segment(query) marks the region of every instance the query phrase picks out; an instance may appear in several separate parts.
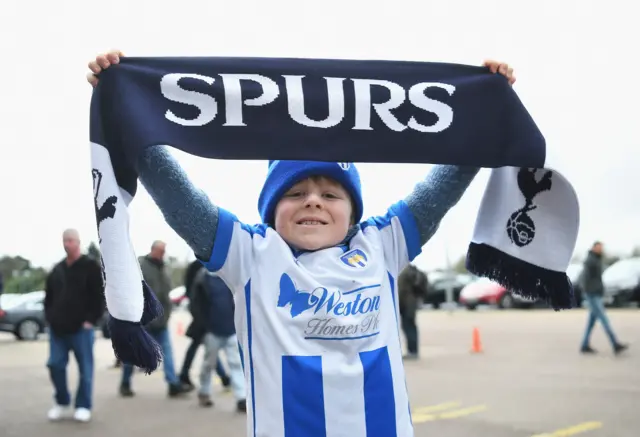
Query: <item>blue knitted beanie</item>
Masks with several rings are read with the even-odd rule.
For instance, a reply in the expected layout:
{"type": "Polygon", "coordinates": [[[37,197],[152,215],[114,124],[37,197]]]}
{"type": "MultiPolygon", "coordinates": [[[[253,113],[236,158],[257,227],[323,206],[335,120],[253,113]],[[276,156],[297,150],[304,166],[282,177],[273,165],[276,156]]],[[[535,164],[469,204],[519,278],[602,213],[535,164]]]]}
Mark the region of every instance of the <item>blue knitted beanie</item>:
{"type": "Polygon", "coordinates": [[[311,176],[323,176],[334,179],[342,185],[350,195],[353,202],[355,223],[359,222],[363,213],[363,206],[359,173],[354,163],[338,162],[276,160],[269,162],[269,170],[263,187],[259,197],[258,207],[263,223],[274,225],[274,216],[276,205],[283,195],[295,184],[311,176]]]}

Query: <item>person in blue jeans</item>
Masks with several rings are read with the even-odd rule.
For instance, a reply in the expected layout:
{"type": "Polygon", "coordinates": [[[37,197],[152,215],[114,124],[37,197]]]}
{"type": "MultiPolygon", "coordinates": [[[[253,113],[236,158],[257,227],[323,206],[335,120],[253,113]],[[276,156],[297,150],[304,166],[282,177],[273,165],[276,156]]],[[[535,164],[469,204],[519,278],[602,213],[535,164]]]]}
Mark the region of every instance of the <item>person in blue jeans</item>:
{"type": "MultiPolygon", "coordinates": [[[[180,379],[183,384],[192,388],[195,387],[190,378],[189,373],[197,351],[203,341],[207,329],[199,323],[198,317],[194,316],[193,288],[194,280],[198,272],[204,268],[201,262],[196,259],[186,269],[184,282],[185,290],[185,294],[189,300],[189,310],[192,316],[192,322],[189,326],[186,332],[186,336],[192,339],[191,343],[186,351],[180,375],[180,379]]],[[[231,383],[230,379],[221,361],[218,356],[215,370],[224,388],[228,389],[231,383]]]]}
{"type": "MultiPolygon", "coordinates": [[[[189,391],[181,385],[175,370],[173,359],[173,353],[168,328],[148,332],[159,344],[163,355],[163,366],[164,378],[169,387],[168,397],[177,397],[189,391]]],[[[131,382],[134,370],[134,366],[127,363],[122,363],[122,373],[120,393],[124,397],[131,397],[135,394],[131,389],[131,382]]]]}
{"type": "Polygon", "coordinates": [[[628,345],[620,343],[612,329],[603,303],[604,285],[602,280],[603,266],[603,244],[597,240],[593,245],[586,258],[580,278],[583,291],[588,310],[588,319],[581,346],[581,352],[587,354],[592,354],[597,352],[590,345],[590,337],[596,321],[600,321],[609,339],[615,354],[619,354],[628,348],[628,345]]]}
{"type": "Polygon", "coordinates": [[[100,265],[89,257],[81,253],[79,233],[74,229],[68,229],[63,232],[63,246],[67,255],[65,259],[56,264],[46,279],[44,306],[45,316],[49,329],[49,357],[47,362],[50,378],[54,387],[55,405],[48,411],[48,419],[54,421],[65,418],[71,410],[71,396],[68,389],[67,378],[67,368],[70,351],[74,354],[80,374],[75,400],[73,419],[87,423],[92,417],[92,399],[94,364],[93,350],[95,326],[101,317],[105,308],[103,277],[100,265]]]}
{"type": "MultiPolygon", "coordinates": [[[[155,241],[152,245],[150,253],[145,256],[139,258],[140,267],[144,280],[154,292],[163,309],[163,315],[145,326],[148,333],[159,343],[163,356],[163,367],[165,380],[168,385],[168,396],[172,398],[180,397],[193,389],[181,383],[175,371],[172,348],[168,326],[169,319],[171,315],[173,306],[169,294],[172,286],[171,281],[165,265],[164,259],[166,244],[161,241],[155,241]]],[[[130,386],[134,368],[130,363],[122,362],[122,377],[119,391],[121,396],[126,397],[135,396],[130,386]]]]}
{"type": "Polygon", "coordinates": [[[229,374],[231,385],[236,402],[237,411],[246,413],[246,392],[244,376],[234,321],[235,304],[233,294],[224,281],[214,273],[202,268],[194,280],[192,301],[194,320],[206,330],[203,339],[203,344],[205,348],[205,356],[202,364],[200,376],[200,385],[198,393],[199,404],[204,407],[209,407],[213,405],[211,398],[211,380],[212,372],[219,360],[219,352],[224,351],[229,369],[229,374]]]}

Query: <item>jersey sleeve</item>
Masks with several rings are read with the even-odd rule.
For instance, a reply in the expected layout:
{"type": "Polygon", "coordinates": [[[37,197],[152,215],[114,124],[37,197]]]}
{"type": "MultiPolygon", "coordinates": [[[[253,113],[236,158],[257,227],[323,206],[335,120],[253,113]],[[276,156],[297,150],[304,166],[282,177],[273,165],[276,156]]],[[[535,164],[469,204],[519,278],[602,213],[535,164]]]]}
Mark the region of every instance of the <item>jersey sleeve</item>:
{"type": "Polygon", "coordinates": [[[234,293],[242,289],[250,278],[253,258],[253,239],[256,232],[261,232],[260,225],[256,226],[247,225],[239,221],[235,215],[222,208],[218,207],[218,223],[215,236],[211,236],[213,247],[208,261],[201,260],[202,264],[210,271],[218,274],[234,293]]]}
{"type": "Polygon", "coordinates": [[[396,277],[403,269],[421,253],[421,241],[419,229],[414,215],[405,201],[403,200],[394,204],[390,207],[385,215],[372,217],[360,224],[361,228],[364,233],[373,231],[379,233],[381,243],[387,265],[391,274],[396,277]]]}

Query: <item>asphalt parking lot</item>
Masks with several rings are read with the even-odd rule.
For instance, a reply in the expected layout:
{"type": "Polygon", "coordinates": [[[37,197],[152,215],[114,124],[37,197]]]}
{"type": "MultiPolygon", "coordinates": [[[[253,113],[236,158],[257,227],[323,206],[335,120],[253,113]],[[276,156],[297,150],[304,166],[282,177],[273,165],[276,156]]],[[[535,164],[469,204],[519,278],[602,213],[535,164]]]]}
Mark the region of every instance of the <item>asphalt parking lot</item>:
{"type": "MultiPolygon", "coordinates": [[[[621,340],[630,344],[630,350],[619,356],[614,356],[599,325],[595,328],[592,344],[600,353],[594,356],[583,356],[577,353],[587,314],[582,309],[556,313],[546,310],[480,311],[422,311],[419,316],[421,351],[421,360],[406,364],[416,437],[561,437],[577,435],[588,437],[637,437],[640,433],[640,416],[637,411],[640,404],[640,309],[609,310],[610,319],[621,340]],[[482,353],[471,353],[473,327],[479,328],[482,353]]],[[[235,412],[233,398],[216,387],[216,406],[212,409],[199,408],[193,393],[186,399],[168,399],[161,371],[149,376],[134,375],[133,387],[137,394],[136,398],[124,399],[117,396],[120,370],[110,369],[113,359],[110,343],[98,335],[95,348],[96,364],[93,421],[87,424],[69,422],[47,423],[46,413],[52,402],[52,392],[45,366],[48,345],[45,337],[36,342],[22,343],[5,334],[0,336],[0,385],[2,392],[0,414],[0,437],[27,437],[45,435],[49,437],[91,437],[145,435],[157,437],[187,435],[191,437],[245,437],[244,417],[235,412]]],[[[175,357],[179,365],[189,340],[180,334],[190,321],[187,312],[179,312],[171,319],[175,357]]],[[[74,392],[77,366],[71,359],[69,369],[70,388],[74,392]]],[[[196,380],[201,351],[191,374],[196,380]]]]}

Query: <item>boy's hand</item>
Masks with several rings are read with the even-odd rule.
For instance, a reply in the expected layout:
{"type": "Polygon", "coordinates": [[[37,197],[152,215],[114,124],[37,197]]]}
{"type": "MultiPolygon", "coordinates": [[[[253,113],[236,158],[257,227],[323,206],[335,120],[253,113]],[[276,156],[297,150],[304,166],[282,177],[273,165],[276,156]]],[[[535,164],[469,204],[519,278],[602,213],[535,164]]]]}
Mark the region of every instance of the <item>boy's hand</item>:
{"type": "Polygon", "coordinates": [[[497,61],[491,60],[485,60],[482,66],[488,67],[492,73],[499,73],[506,77],[511,85],[516,81],[513,70],[508,64],[497,61]]]}
{"type": "Polygon", "coordinates": [[[89,62],[88,66],[91,72],[87,74],[87,80],[94,88],[98,83],[98,79],[97,75],[102,71],[112,65],[119,63],[119,59],[125,55],[119,50],[113,50],[103,54],[96,56],[95,60],[89,62]]]}

